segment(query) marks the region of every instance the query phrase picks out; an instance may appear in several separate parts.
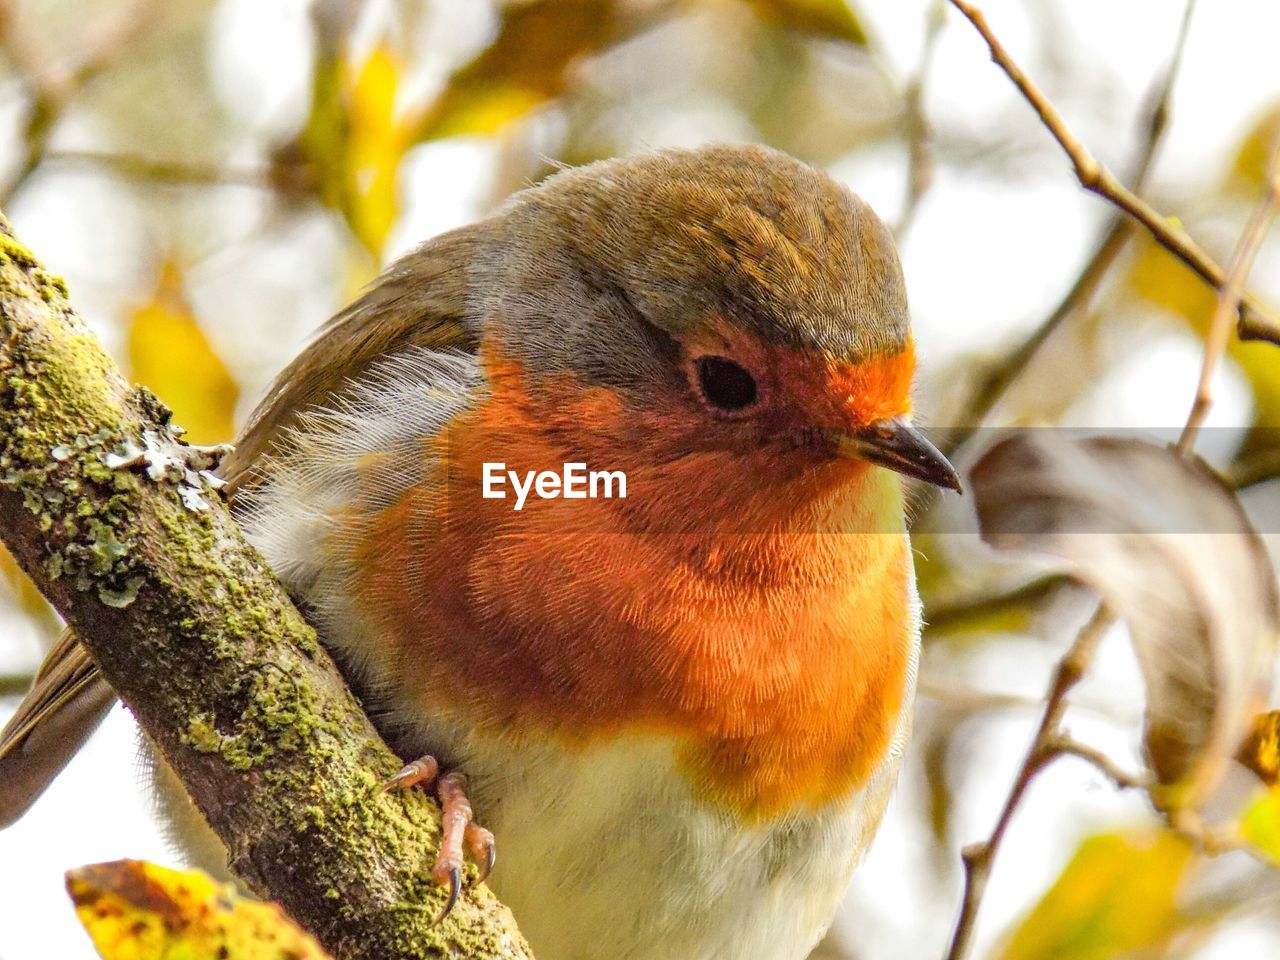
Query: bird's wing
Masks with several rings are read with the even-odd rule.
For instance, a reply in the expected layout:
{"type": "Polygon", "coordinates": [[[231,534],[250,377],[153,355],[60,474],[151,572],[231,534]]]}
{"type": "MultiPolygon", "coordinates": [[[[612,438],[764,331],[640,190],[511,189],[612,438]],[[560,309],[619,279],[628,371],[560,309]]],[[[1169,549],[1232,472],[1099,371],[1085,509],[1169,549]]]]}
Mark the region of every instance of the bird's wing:
{"type": "Polygon", "coordinates": [[[438,350],[475,351],[479,334],[469,320],[467,309],[468,273],[492,221],[484,221],[434,238],[393,264],[355,302],[328,321],[309,345],[279,374],[250,418],[233,451],[219,467],[234,500],[236,490],[257,480],[256,471],[278,448],[290,429],[297,426],[301,414],[327,405],[373,363],[390,354],[416,346],[438,350]]]}
{"type": "MultiPolygon", "coordinates": [[[[475,351],[479,336],[466,311],[469,268],[494,221],[484,221],[432,239],[391,266],[352,304],[326,323],[312,342],[274,381],[242,432],[235,448],[220,467],[232,496],[262,479],[263,469],[289,430],[297,427],[303,414],[325,406],[382,356],[414,346],[466,352],[475,351]]],[[[16,821],[33,804],[94,731],[116,698],[74,633],[66,629],[48,655],[23,701],[0,733],[0,829],[16,821]]]]}

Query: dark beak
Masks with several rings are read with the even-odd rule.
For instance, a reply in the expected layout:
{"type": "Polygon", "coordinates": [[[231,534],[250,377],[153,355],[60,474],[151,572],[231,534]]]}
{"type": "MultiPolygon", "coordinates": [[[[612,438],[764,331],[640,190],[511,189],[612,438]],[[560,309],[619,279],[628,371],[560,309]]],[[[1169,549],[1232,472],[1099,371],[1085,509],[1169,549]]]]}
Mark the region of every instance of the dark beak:
{"type": "Polygon", "coordinates": [[[962,485],[958,474],[944,455],[918,430],[902,417],[878,421],[852,432],[833,434],[832,438],[839,453],[843,456],[862,459],[910,477],[962,493],[962,485]]]}

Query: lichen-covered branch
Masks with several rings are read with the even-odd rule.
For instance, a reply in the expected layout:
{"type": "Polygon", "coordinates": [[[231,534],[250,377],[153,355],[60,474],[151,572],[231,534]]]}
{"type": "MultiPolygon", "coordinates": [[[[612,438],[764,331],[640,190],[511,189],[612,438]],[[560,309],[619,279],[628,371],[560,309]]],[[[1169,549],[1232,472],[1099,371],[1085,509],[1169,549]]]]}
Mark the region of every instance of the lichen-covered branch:
{"type": "Polygon", "coordinates": [[[130,389],[71,306],[63,283],[45,272],[0,217],[0,538],[82,639],[108,680],[133,711],[230,851],[232,867],[259,894],[278,901],[338,958],[522,958],[531,956],[507,909],[482,887],[463,898],[446,922],[430,930],[444,897],[429,875],[440,822],[433,803],[417,792],[381,796],[374,787],[399,766],[345,686],[335,666],[204,478],[187,468],[163,406],[145,390],[130,389]]]}

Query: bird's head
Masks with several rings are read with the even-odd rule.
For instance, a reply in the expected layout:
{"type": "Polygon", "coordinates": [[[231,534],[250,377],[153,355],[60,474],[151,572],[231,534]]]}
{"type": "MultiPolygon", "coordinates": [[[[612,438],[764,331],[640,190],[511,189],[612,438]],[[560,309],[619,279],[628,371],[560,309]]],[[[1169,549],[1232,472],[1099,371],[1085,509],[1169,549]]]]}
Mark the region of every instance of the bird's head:
{"type": "Polygon", "coordinates": [[[513,200],[502,217],[501,239],[481,259],[476,285],[494,353],[503,359],[492,369],[519,378],[522,388],[574,412],[565,434],[593,433],[644,451],[653,459],[768,453],[768,463],[810,472],[819,463],[856,472],[868,463],[951,489],[961,487],[955,470],[911,422],[911,389],[915,362],[902,272],[890,233],[865,203],[824,173],[775,151],[758,147],[713,147],[609,161],[561,173],[513,200]],[[568,392],[587,403],[565,403],[568,392]]]}

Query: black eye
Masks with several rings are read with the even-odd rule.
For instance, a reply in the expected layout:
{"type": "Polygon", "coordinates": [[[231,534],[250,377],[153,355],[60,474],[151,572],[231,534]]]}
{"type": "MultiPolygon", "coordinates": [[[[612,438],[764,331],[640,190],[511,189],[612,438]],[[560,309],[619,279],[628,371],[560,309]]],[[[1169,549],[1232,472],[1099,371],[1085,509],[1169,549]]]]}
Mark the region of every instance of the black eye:
{"type": "Polygon", "coordinates": [[[740,411],[755,403],[759,394],[756,382],[750,373],[740,365],[726,358],[718,356],[702,356],[695,362],[699,389],[708,403],[722,410],[732,412],[740,411]]]}

